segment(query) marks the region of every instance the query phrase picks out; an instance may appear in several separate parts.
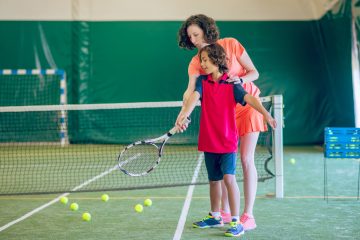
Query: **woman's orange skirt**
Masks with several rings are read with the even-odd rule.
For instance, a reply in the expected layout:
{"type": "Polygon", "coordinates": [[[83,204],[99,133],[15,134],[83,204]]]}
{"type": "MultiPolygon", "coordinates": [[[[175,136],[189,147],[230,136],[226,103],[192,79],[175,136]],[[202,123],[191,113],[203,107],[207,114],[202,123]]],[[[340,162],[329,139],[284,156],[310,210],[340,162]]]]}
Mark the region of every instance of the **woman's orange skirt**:
{"type": "MultiPolygon", "coordinates": [[[[248,133],[255,132],[264,132],[268,130],[267,125],[264,121],[263,115],[253,108],[248,104],[244,106],[237,104],[236,107],[236,123],[238,131],[238,136],[243,136],[248,133]]],[[[246,91],[250,94],[258,98],[260,91],[255,84],[251,83],[245,83],[243,86],[246,91]]]]}

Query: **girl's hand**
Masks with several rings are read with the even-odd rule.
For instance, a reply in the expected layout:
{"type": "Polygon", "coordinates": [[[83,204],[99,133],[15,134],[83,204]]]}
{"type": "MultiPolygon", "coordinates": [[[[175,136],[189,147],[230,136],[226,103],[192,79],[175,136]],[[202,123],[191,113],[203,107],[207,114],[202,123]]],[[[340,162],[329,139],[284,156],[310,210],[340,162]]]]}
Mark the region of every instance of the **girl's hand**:
{"type": "Polygon", "coordinates": [[[189,124],[189,121],[187,121],[188,117],[184,114],[181,112],[180,112],[177,118],[175,125],[176,126],[178,130],[177,132],[181,132],[181,133],[187,129],[189,124]]]}
{"type": "Polygon", "coordinates": [[[274,129],[277,127],[277,123],[275,119],[269,114],[271,113],[266,113],[268,114],[264,115],[264,117],[267,123],[274,129]]]}

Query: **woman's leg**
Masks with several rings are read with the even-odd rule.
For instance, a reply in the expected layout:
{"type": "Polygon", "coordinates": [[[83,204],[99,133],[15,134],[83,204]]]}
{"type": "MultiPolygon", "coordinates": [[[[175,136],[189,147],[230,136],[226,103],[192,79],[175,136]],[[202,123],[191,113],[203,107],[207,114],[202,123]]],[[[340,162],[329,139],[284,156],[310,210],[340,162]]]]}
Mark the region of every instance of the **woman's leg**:
{"type": "Polygon", "coordinates": [[[221,182],[221,210],[226,213],[230,213],[230,209],[228,197],[228,192],[225,184],[223,180],[221,182]]]}
{"type": "Polygon", "coordinates": [[[254,160],[255,150],[257,142],[259,136],[259,132],[251,132],[253,133],[248,133],[240,137],[240,155],[243,171],[244,180],[243,184],[244,188],[244,212],[253,217],[253,209],[255,201],[257,189],[258,176],[254,160]]]}

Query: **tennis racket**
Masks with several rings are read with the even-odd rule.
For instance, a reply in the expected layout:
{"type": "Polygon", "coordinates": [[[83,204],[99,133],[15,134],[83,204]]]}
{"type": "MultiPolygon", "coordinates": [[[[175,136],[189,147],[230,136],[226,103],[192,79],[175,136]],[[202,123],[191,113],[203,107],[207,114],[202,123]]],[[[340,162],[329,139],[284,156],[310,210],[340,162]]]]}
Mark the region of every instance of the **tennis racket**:
{"type": "MultiPolygon", "coordinates": [[[[125,147],[121,152],[118,157],[118,166],[121,171],[126,174],[130,176],[143,176],[149,173],[156,168],[160,161],[162,156],[164,147],[169,138],[174,135],[177,131],[177,127],[175,126],[165,134],[157,138],[140,141],[135,142],[125,147]]],[[[187,118],[184,124],[188,124],[191,122],[190,118],[187,118]]]]}

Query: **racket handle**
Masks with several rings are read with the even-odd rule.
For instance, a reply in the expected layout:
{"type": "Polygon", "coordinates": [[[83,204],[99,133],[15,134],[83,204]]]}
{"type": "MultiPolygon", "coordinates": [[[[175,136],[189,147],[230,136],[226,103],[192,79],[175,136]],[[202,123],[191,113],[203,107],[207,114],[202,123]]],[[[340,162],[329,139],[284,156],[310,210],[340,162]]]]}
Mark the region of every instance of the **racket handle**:
{"type": "MultiPolygon", "coordinates": [[[[168,135],[169,137],[177,133],[178,129],[177,125],[176,127],[175,125],[168,133],[168,135]]],[[[183,122],[182,124],[189,124],[191,121],[190,117],[187,117],[183,122]]]]}

